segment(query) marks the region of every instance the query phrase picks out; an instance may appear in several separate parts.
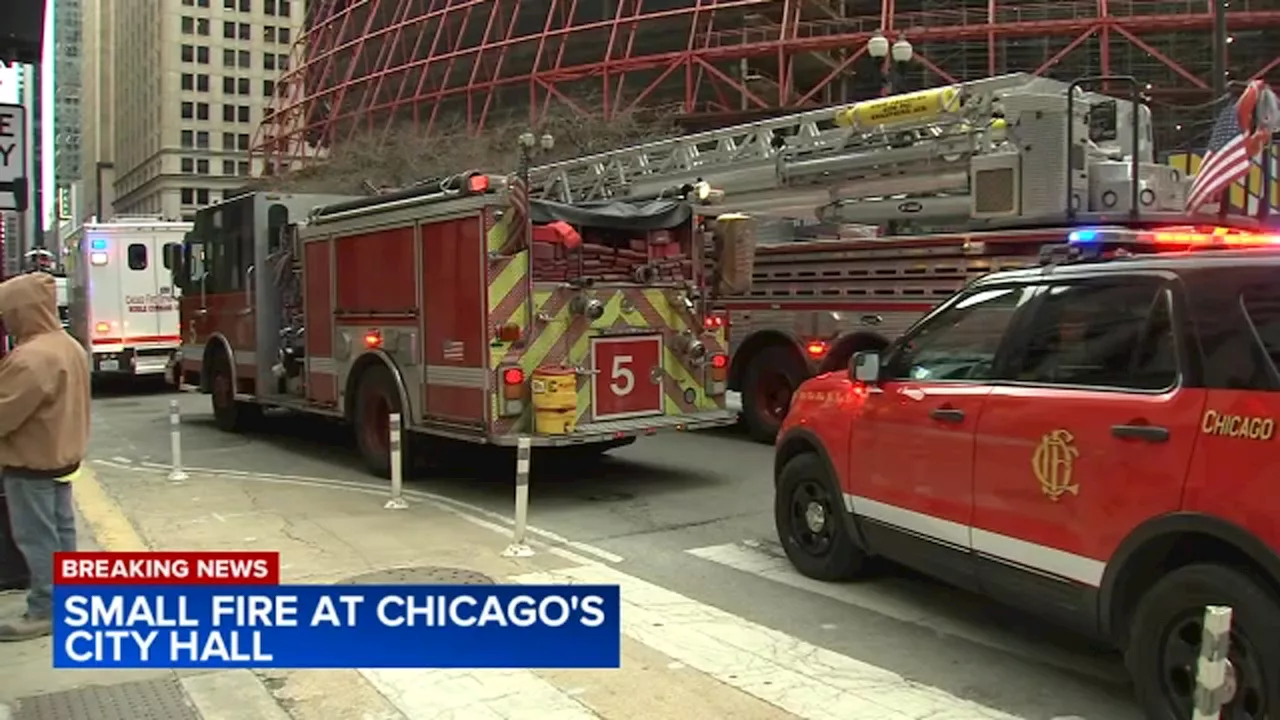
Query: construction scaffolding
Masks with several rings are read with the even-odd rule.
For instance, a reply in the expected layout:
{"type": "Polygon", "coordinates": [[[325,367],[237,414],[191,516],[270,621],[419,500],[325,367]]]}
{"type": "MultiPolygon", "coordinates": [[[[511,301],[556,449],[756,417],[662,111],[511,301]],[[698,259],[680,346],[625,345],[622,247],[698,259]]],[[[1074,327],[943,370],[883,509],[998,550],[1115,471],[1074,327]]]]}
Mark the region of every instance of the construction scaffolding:
{"type": "MultiPolygon", "coordinates": [[[[914,51],[911,61],[893,70],[898,90],[910,90],[1018,71],[1069,79],[1087,75],[1133,75],[1145,84],[1153,101],[1158,148],[1188,149],[1200,142],[1213,114],[1210,46],[1214,18],[1206,0],[1075,0],[1024,2],[985,0],[496,0],[312,0],[306,26],[253,143],[268,173],[303,166],[349,138],[409,124],[427,134],[442,125],[463,123],[477,133],[500,118],[526,117],[533,127],[553,104],[605,118],[647,107],[676,107],[691,123],[722,124],[871,97],[883,92],[884,70],[867,53],[867,41],[877,34],[909,40],[914,51]]],[[[1273,0],[1233,0],[1228,11],[1230,79],[1280,78],[1280,49],[1264,38],[1280,29],[1280,10],[1273,0]]]]}

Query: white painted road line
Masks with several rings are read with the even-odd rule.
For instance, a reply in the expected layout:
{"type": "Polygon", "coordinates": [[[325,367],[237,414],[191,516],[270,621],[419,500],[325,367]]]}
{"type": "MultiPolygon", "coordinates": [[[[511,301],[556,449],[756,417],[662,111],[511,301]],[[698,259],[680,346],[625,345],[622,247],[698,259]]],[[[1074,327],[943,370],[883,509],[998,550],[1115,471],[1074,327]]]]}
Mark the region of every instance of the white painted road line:
{"type": "Polygon", "coordinates": [[[690,555],[777,583],[816,594],[855,607],[987,647],[1079,674],[1109,681],[1113,680],[1118,669],[1099,663],[1096,657],[1081,657],[1061,649],[1035,642],[999,626],[977,625],[956,618],[957,593],[925,595],[903,586],[907,583],[887,578],[873,583],[851,584],[826,583],[807,578],[796,572],[788,561],[764,548],[745,543],[730,543],[686,550],[690,555]]]}
{"type": "Polygon", "coordinates": [[[561,583],[619,585],[623,602],[623,632],[631,638],[717,680],[807,720],[917,720],[926,716],[932,720],[1017,720],[1015,716],[957,697],[938,689],[911,682],[894,673],[811,644],[602,565],[592,564],[557,572],[522,575],[511,579],[528,585],[561,583]]]}
{"type": "Polygon", "coordinates": [[[409,720],[598,720],[600,716],[530,671],[485,670],[481,671],[439,670],[364,669],[358,672],[409,720]]]}

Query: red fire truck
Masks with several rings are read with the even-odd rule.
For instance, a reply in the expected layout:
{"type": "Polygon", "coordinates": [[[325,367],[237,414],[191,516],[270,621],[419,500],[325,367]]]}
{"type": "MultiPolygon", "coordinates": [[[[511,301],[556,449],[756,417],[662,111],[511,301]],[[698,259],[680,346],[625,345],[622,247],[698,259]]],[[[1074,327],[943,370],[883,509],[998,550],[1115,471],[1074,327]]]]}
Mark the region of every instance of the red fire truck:
{"type": "Polygon", "coordinates": [[[388,414],[401,413],[411,448],[434,438],[510,446],[523,434],[537,446],[574,446],[601,452],[663,429],[687,430],[734,423],[737,418],[725,409],[727,361],[723,331],[707,330],[701,232],[690,204],[680,200],[631,205],[581,207],[528,199],[519,182],[472,172],[365,199],[253,192],[200,211],[177,266],[184,337],[181,366],[184,382],[211,395],[218,426],[234,431],[270,406],[344,419],[354,424],[360,449],[371,471],[390,473],[388,414]]]}
{"type": "Polygon", "coordinates": [[[772,443],[800,382],[814,374],[844,367],[855,351],[879,349],[971,279],[991,271],[1034,261],[1043,243],[1063,241],[1069,231],[1064,204],[1125,218],[1132,207],[1147,212],[1180,204],[1182,178],[1175,169],[1154,163],[1149,111],[1138,102],[1074,88],[1071,117],[1062,109],[1069,84],[1026,74],[1014,74],[864,102],[836,111],[824,109],[668,140],[534,168],[535,191],[549,197],[587,201],[649,193],[680,183],[705,182],[724,193],[723,209],[751,214],[758,226],[752,281],[744,293],[717,297],[730,342],[729,390],[741,392],[742,418],[753,438],[772,443]],[[1068,188],[1063,184],[1069,144],[1081,163],[1068,188]],[[1136,157],[1142,178],[1135,187],[1127,181],[1136,157]],[[1036,144],[1022,152],[1018,142],[1036,144]]]}

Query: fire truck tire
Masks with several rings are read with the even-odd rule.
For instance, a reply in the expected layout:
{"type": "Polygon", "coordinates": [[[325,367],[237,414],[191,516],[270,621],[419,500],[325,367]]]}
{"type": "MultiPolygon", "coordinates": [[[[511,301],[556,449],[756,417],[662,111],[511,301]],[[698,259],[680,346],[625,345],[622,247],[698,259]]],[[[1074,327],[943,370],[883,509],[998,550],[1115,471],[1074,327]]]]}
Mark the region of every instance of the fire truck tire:
{"type": "Polygon", "coordinates": [[[1229,655],[1238,687],[1233,702],[1223,709],[1223,716],[1256,718],[1275,717],[1280,709],[1280,647],[1274,640],[1280,636],[1280,603],[1273,593],[1239,569],[1217,564],[1199,564],[1182,567],[1162,577],[1141,598],[1132,620],[1126,660],[1140,705],[1147,717],[1156,720],[1181,720],[1191,716],[1205,605],[1223,605],[1233,608],[1229,655]]]}
{"type": "Polygon", "coordinates": [[[742,387],[743,420],[750,436],[759,443],[773,444],[789,407],[791,395],[806,378],[808,370],[790,347],[776,346],[763,349],[752,359],[746,370],[742,387]]]}
{"type": "Polygon", "coordinates": [[[861,572],[866,559],[865,554],[852,537],[839,493],[835,491],[836,483],[817,454],[807,453],[793,458],[783,468],[775,487],[775,524],[779,539],[789,560],[802,575],[824,581],[841,581],[853,579],[861,572]]]}
{"type": "MultiPolygon", "coordinates": [[[[357,383],[353,420],[353,425],[359,450],[368,470],[379,477],[389,478],[391,474],[391,465],[389,441],[389,414],[402,412],[400,399],[390,372],[385,366],[378,364],[370,367],[363,372],[357,383]]],[[[407,461],[410,455],[409,447],[402,447],[401,459],[407,461]]],[[[408,445],[408,433],[405,433],[402,442],[408,445]]]]}
{"type": "Polygon", "coordinates": [[[216,426],[226,432],[238,432],[251,428],[262,416],[262,408],[257,404],[234,400],[234,377],[227,357],[219,353],[214,357],[210,372],[210,397],[216,426]]]}

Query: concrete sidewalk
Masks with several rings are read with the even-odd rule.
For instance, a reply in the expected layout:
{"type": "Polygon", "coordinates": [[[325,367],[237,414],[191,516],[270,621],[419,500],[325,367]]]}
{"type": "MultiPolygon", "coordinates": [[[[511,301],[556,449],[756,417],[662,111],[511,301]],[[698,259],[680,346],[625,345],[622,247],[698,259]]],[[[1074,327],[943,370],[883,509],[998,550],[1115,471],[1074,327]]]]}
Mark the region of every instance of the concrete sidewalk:
{"type": "MultiPolygon", "coordinates": [[[[470,720],[609,720],[734,718],[772,720],[809,716],[785,711],[765,696],[733,686],[629,635],[624,641],[623,669],[611,671],[233,671],[190,673],[163,671],[74,671],[50,669],[49,641],[0,645],[0,720],[36,720],[399,720],[423,718],[470,720]]],[[[271,549],[281,551],[284,582],[464,582],[477,574],[498,582],[590,581],[605,568],[568,550],[542,547],[533,558],[509,559],[500,554],[509,541],[503,526],[462,514],[444,504],[411,499],[408,511],[384,510],[385,494],[378,488],[288,477],[193,473],[186,482],[169,482],[163,470],[99,462],[75,487],[83,530],[107,550],[271,549]]],[[[21,595],[13,594],[0,609],[4,613],[21,612],[21,595]]]]}

